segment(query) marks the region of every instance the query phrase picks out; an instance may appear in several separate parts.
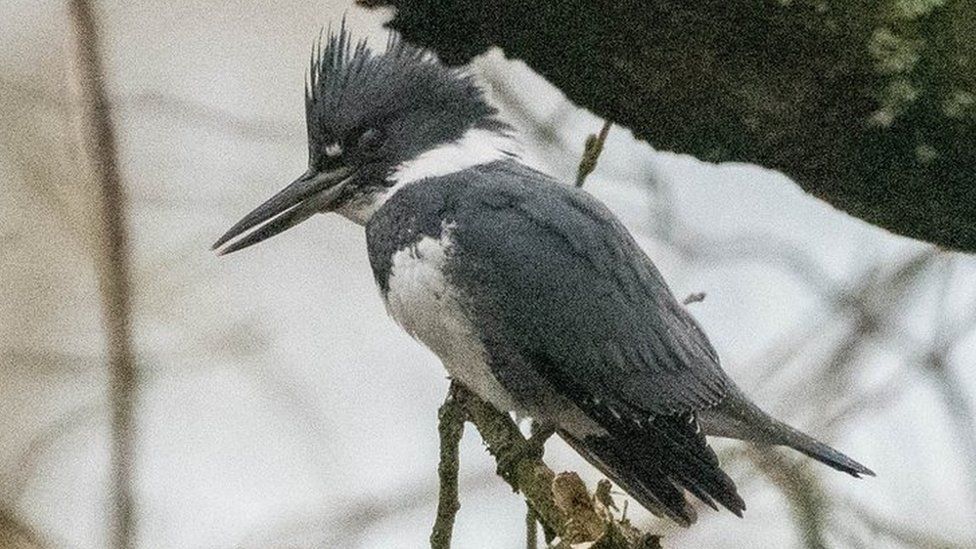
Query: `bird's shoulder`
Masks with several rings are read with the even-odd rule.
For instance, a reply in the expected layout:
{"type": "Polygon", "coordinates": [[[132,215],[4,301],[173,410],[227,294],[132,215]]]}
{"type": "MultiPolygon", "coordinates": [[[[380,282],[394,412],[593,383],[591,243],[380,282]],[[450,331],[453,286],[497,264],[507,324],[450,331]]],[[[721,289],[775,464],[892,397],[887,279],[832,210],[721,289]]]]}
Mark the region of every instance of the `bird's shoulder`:
{"type": "MultiPolygon", "coordinates": [[[[459,224],[476,229],[479,224],[489,223],[494,210],[503,210],[540,193],[526,184],[533,178],[547,185],[556,185],[540,172],[532,172],[512,161],[499,161],[450,174],[427,178],[408,184],[391,195],[366,224],[366,235],[370,259],[379,284],[385,290],[385,281],[391,267],[391,258],[398,251],[413,245],[424,238],[440,239],[447,224],[454,228],[459,224]]],[[[556,186],[552,192],[557,192],[560,186],[556,186]]]]}

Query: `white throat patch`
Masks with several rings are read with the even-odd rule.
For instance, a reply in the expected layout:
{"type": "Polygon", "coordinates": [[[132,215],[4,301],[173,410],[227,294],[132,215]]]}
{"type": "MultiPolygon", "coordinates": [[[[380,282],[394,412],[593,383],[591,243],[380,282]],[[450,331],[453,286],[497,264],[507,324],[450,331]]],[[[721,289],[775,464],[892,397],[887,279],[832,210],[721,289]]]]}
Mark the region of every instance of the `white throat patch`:
{"type": "Polygon", "coordinates": [[[361,225],[365,225],[375,212],[396,192],[409,184],[426,178],[443,176],[476,166],[518,156],[520,152],[520,145],[514,137],[506,133],[478,128],[472,128],[456,141],[438,146],[396,166],[387,178],[394,185],[379,192],[351,201],[335,211],[361,225]]]}

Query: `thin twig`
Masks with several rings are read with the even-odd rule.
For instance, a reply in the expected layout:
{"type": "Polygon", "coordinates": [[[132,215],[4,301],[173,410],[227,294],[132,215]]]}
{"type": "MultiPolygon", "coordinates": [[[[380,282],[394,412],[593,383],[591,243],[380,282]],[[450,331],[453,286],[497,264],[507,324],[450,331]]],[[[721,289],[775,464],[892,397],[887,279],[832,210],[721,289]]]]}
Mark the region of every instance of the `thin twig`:
{"type": "Polygon", "coordinates": [[[922,362],[927,372],[935,384],[953,428],[957,439],[962,447],[962,455],[971,457],[966,461],[970,474],[966,475],[970,493],[970,497],[976,497],[976,478],[972,478],[976,471],[976,463],[972,458],[976,453],[976,414],[971,403],[970,398],[965,389],[965,385],[953,371],[948,357],[942,354],[934,353],[922,362]]]}
{"type": "Polygon", "coordinates": [[[134,354],[131,343],[130,280],[127,237],[125,223],[125,200],[117,158],[116,146],[104,81],[104,72],[99,54],[97,26],[91,3],[85,0],[71,0],[68,4],[71,24],[75,38],[73,56],[76,64],[81,135],[80,140],[99,190],[97,205],[98,216],[99,252],[96,263],[99,271],[99,284],[107,340],[111,411],[111,493],[112,504],[110,536],[112,547],[123,549],[133,547],[135,529],[131,466],[133,462],[133,412],[137,377],[134,354]]]}
{"type": "Polygon", "coordinates": [[[578,169],[575,184],[576,187],[582,187],[588,175],[593,172],[596,167],[597,163],[612,124],[611,120],[606,120],[598,134],[590,134],[587,138],[585,143],[584,150],[578,169]]]}
{"type": "Polygon", "coordinates": [[[538,549],[538,520],[536,514],[527,503],[526,517],[525,515],[526,537],[526,549],[538,549]]]}
{"type": "Polygon", "coordinates": [[[455,518],[460,506],[458,495],[459,448],[463,432],[465,419],[463,411],[455,399],[455,381],[452,385],[444,402],[439,411],[440,460],[438,468],[439,482],[439,496],[435,522],[430,537],[431,549],[450,549],[455,518]]]}
{"type": "MultiPolygon", "coordinates": [[[[529,445],[535,447],[530,450],[537,453],[540,459],[544,456],[545,444],[555,431],[552,425],[544,425],[534,420],[531,425],[530,434],[528,441],[529,445]]],[[[531,506],[527,504],[525,520],[526,534],[526,547],[529,549],[537,549],[538,545],[538,518],[531,506]]]]}

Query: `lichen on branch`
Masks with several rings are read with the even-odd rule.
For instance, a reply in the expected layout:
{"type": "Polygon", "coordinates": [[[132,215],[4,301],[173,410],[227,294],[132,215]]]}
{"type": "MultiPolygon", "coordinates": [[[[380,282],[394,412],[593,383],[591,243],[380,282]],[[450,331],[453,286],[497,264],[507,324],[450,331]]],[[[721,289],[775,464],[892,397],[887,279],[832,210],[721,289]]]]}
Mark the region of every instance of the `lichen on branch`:
{"type": "MultiPolygon", "coordinates": [[[[442,429],[448,429],[444,425],[445,417],[453,421],[450,433],[457,432],[456,422],[460,415],[476,427],[490,454],[496,459],[498,475],[515,490],[522,495],[542,526],[551,547],[565,549],[578,544],[589,543],[592,549],[649,549],[660,547],[658,537],[638,531],[626,519],[614,516],[608,490],[603,490],[598,497],[590,492],[577,474],[572,472],[556,473],[543,461],[539,449],[530,440],[525,438],[512,418],[496,409],[454,381],[441,412],[442,429]]],[[[454,489],[441,487],[441,501],[438,507],[438,524],[443,527],[449,521],[441,519],[441,509],[457,509],[451,505],[451,497],[456,498],[457,453],[442,446],[440,471],[454,471],[454,489]],[[456,461],[445,465],[444,459],[456,461]]],[[[446,437],[448,445],[455,444],[458,437],[446,437]]],[[[445,545],[435,546],[432,533],[432,548],[449,547],[445,545]]],[[[438,540],[446,539],[443,532],[438,532],[438,540]]],[[[448,524],[454,524],[452,515],[448,524]]],[[[442,443],[446,440],[442,433],[442,443]]],[[[450,534],[446,536],[449,544],[450,534]]]]}

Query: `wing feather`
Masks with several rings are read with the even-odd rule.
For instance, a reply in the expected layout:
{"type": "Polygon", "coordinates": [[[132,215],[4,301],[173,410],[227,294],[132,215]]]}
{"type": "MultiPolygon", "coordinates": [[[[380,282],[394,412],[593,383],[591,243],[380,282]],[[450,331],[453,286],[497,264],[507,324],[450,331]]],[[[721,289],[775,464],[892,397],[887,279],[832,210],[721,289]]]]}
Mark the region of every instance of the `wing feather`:
{"type": "Polygon", "coordinates": [[[458,261],[451,262],[455,283],[465,290],[474,319],[497,344],[513,349],[531,363],[547,365],[545,375],[562,388],[573,386],[637,418],[689,412],[713,406],[725,396],[729,383],[720,368],[716,353],[697,324],[674,297],[654,265],[622,225],[603,205],[582,191],[553,182],[540,182],[541,174],[514,164],[504,170],[495,167],[478,181],[467,181],[459,199],[450,205],[456,226],[452,236],[458,261]]]}

